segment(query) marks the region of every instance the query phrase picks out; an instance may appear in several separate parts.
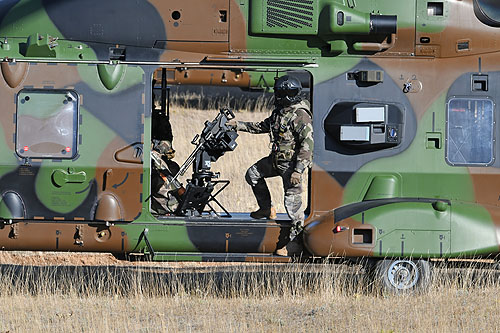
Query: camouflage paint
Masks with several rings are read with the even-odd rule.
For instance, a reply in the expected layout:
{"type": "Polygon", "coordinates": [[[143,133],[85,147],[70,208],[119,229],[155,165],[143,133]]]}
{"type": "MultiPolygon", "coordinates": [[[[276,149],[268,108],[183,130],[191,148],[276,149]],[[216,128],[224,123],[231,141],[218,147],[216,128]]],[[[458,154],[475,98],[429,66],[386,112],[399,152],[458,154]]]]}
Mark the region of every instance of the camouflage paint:
{"type": "Polygon", "coordinates": [[[156,218],[149,212],[149,162],[152,91],[151,80],[158,77],[158,68],[168,68],[168,84],[204,84],[267,89],[277,72],[301,69],[312,74],[312,104],[315,142],[310,193],[310,210],[305,237],[306,245],[314,255],[451,257],[496,254],[499,250],[500,211],[498,204],[498,158],[489,166],[452,166],[446,163],[446,105],[452,96],[490,97],[497,104],[496,86],[500,80],[498,30],[481,23],[474,14],[473,0],[443,1],[443,15],[429,15],[428,1],[374,1],[309,0],[302,3],[313,8],[297,8],[291,18],[312,22],[306,29],[286,23],[284,27],[266,26],[268,2],[244,0],[185,1],[79,0],[10,0],[0,3],[0,56],[1,60],[0,99],[4,101],[0,115],[0,175],[1,213],[0,245],[7,250],[20,249],[127,252],[149,252],[146,237],[161,259],[205,260],[207,252],[246,254],[235,256],[241,260],[255,260],[245,253],[271,253],[282,246],[291,225],[285,221],[252,221],[246,216],[236,216],[229,221],[175,217],[156,218]],[[72,159],[21,159],[15,152],[17,94],[23,89],[75,90],[80,98],[77,155],[72,159]],[[347,103],[389,104],[401,111],[403,136],[399,145],[362,153],[348,152],[325,129],[325,121],[337,106],[347,103]],[[397,32],[390,34],[369,34],[369,13],[397,15],[397,32]],[[360,82],[347,78],[361,70],[384,72],[382,82],[360,82]],[[490,91],[470,91],[470,74],[488,74],[490,91]],[[338,25],[335,20],[339,10],[350,15],[357,25],[338,25]],[[332,232],[333,227],[349,228],[332,232]],[[403,93],[403,85],[412,85],[403,93]]]}

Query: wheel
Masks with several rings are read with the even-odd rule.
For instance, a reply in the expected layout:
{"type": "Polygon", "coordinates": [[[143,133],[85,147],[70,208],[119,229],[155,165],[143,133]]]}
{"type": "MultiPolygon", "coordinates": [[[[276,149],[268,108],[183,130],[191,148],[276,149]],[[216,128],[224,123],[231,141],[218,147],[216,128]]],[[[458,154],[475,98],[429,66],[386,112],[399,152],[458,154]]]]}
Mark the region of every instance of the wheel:
{"type": "Polygon", "coordinates": [[[430,285],[431,270],[429,262],[426,260],[392,259],[383,259],[385,260],[380,260],[375,264],[374,273],[375,283],[379,285],[380,289],[383,291],[395,293],[421,291],[425,291],[430,285]]]}

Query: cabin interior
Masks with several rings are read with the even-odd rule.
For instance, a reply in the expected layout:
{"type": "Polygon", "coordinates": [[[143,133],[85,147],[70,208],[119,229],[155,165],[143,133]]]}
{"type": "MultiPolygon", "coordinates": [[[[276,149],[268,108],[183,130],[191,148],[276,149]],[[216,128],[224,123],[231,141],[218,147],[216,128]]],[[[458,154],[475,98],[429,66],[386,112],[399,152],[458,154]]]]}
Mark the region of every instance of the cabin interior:
{"type": "MultiPolygon", "coordinates": [[[[309,72],[293,70],[249,71],[242,69],[174,69],[158,68],[153,76],[151,103],[151,151],[162,151],[161,145],[169,151],[161,153],[163,170],[158,170],[153,158],[151,163],[150,210],[157,219],[184,218],[211,218],[252,220],[249,213],[259,208],[250,187],[245,180],[245,172],[253,164],[270,153],[270,135],[230,131],[225,123],[232,118],[239,121],[262,121],[270,115],[274,107],[273,87],[275,78],[286,74],[298,76],[302,84],[301,99],[311,102],[312,78],[309,72]]],[[[289,220],[283,204],[283,186],[280,177],[266,179],[279,220],[289,220]]],[[[310,172],[306,172],[303,182],[302,206],[307,213],[310,183],[309,178],[310,172]]]]}

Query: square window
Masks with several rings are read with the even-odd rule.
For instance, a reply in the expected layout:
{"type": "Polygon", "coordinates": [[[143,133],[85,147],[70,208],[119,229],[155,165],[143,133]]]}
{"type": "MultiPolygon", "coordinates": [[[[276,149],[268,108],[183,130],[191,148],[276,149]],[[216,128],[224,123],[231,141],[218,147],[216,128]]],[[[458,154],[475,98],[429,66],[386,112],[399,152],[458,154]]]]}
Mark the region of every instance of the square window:
{"type": "Polygon", "coordinates": [[[428,2],[427,5],[427,12],[428,16],[443,16],[443,11],[444,13],[443,6],[443,2],[428,2]]]}
{"type": "Polygon", "coordinates": [[[447,162],[453,165],[481,165],[485,166],[490,164],[494,161],[493,150],[493,127],[494,123],[493,110],[494,106],[492,101],[488,99],[468,98],[453,98],[448,102],[447,119],[447,141],[446,158],[447,162]]]}
{"type": "Polygon", "coordinates": [[[16,151],[19,156],[25,158],[47,158],[68,159],[72,158],[76,155],[78,124],[78,114],[79,98],[76,92],[69,90],[28,90],[24,89],[17,94],[16,141],[16,151]]]}

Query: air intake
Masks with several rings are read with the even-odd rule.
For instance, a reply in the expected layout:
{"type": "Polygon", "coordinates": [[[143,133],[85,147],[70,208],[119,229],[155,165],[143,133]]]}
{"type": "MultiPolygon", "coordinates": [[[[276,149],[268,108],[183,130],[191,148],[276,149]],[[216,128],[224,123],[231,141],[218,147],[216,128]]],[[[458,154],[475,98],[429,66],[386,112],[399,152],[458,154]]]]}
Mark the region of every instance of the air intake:
{"type": "Polygon", "coordinates": [[[292,34],[315,35],[318,33],[318,0],[253,0],[251,8],[251,33],[278,34],[292,34]]]}

